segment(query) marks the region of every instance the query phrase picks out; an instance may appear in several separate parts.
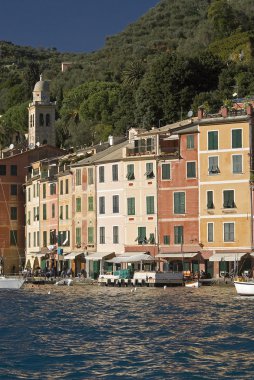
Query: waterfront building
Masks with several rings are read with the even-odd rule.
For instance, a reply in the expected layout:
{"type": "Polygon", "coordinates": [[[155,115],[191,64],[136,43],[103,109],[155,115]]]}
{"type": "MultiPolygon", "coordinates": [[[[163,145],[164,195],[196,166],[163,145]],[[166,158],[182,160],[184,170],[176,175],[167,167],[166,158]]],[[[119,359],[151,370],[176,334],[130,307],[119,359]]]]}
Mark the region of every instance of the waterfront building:
{"type": "Polygon", "coordinates": [[[251,269],[251,253],[253,249],[253,208],[252,195],[253,191],[250,181],[250,174],[253,170],[253,116],[252,107],[248,107],[248,114],[242,109],[229,111],[225,109],[218,115],[206,118],[201,109],[199,113],[198,127],[199,135],[199,184],[200,200],[199,204],[200,222],[200,238],[205,250],[210,252],[209,266],[207,269],[212,276],[218,277],[237,270],[241,273],[251,269]]]}

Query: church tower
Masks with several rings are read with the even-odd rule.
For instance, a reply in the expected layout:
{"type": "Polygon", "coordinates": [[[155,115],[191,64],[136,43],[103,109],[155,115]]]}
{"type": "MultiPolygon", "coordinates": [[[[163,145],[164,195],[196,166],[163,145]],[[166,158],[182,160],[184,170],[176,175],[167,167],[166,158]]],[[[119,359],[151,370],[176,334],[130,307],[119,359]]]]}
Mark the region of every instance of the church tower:
{"type": "Polygon", "coordinates": [[[33,102],[29,104],[28,110],[29,114],[29,123],[28,140],[29,148],[32,149],[36,146],[47,144],[55,146],[55,116],[56,102],[50,102],[49,81],[44,81],[41,74],[40,79],[35,85],[33,92],[33,102]]]}

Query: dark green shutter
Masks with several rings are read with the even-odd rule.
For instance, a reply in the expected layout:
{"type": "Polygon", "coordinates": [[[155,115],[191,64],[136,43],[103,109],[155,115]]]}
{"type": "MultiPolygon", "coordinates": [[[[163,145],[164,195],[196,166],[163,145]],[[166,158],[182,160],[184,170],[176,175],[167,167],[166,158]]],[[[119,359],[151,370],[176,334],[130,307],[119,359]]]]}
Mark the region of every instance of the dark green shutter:
{"type": "Polygon", "coordinates": [[[240,129],[235,129],[233,130],[232,131],[232,148],[241,148],[242,146],[242,130],[240,129]]]}

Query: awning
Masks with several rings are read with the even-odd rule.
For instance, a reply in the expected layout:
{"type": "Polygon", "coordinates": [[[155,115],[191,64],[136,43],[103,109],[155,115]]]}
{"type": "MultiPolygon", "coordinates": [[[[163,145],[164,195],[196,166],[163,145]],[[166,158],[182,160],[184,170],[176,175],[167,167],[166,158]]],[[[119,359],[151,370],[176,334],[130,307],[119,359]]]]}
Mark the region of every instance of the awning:
{"type": "Polygon", "coordinates": [[[62,258],[65,260],[72,260],[76,258],[78,256],[83,254],[83,252],[72,252],[67,254],[62,258]]]}
{"type": "Polygon", "coordinates": [[[114,257],[115,255],[115,253],[113,252],[95,252],[93,253],[87,255],[89,256],[86,256],[86,258],[87,260],[96,261],[104,259],[110,259],[114,257]]]}
{"type": "Polygon", "coordinates": [[[230,261],[234,262],[235,261],[239,261],[243,256],[247,254],[248,253],[214,253],[209,259],[209,261],[225,261],[230,262],[230,261]]]}
{"type": "Polygon", "coordinates": [[[155,261],[155,258],[152,256],[148,254],[142,253],[139,252],[130,256],[126,256],[123,254],[122,256],[114,257],[113,259],[109,260],[107,260],[107,262],[114,263],[125,263],[142,262],[150,262],[155,261]]]}
{"type": "Polygon", "coordinates": [[[163,258],[167,259],[172,258],[170,259],[178,258],[182,259],[183,258],[193,258],[199,254],[199,252],[184,252],[180,253],[161,253],[155,256],[158,258],[163,258]]]}
{"type": "Polygon", "coordinates": [[[36,258],[36,257],[39,258],[45,257],[46,253],[36,252],[29,252],[28,254],[27,252],[27,257],[35,256],[33,257],[36,258]]]}

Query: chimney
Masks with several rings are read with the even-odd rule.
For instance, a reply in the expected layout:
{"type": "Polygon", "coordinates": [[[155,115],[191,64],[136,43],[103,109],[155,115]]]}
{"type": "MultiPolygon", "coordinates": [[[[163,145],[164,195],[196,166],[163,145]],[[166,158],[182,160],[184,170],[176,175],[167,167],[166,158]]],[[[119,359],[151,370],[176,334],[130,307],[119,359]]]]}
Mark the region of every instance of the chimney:
{"type": "Polygon", "coordinates": [[[199,107],[198,110],[198,119],[203,119],[204,115],[204,108],[203,107],[199,107]]]}
{"type": "Polygon", "coordinates": [[[114,139],[112,135],[109,135],[108,138],[108,142],[110,146],[114,145],[114,139]]]}

